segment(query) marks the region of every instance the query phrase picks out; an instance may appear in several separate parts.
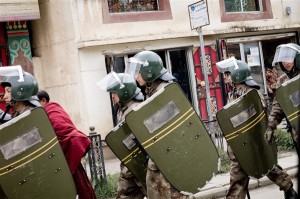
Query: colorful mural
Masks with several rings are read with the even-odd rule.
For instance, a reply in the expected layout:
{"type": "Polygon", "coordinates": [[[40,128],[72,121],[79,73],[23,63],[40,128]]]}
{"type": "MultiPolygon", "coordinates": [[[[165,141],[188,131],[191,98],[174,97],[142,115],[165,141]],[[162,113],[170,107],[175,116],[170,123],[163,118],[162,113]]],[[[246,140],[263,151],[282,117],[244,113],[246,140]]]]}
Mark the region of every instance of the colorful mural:
{"type": "Polygon", "coordinates": [[[6,27],[7,29],[7,33],[8,41],[10,56],[10,61],[9,65],[21,65],[25,71],[29,72],[29,73],[33,74],[33,70],[32,57],[30,41],[28,29],[27,24],[27,22],[23,22],[17,21],[19,22],[8,22],[6,27]]]}

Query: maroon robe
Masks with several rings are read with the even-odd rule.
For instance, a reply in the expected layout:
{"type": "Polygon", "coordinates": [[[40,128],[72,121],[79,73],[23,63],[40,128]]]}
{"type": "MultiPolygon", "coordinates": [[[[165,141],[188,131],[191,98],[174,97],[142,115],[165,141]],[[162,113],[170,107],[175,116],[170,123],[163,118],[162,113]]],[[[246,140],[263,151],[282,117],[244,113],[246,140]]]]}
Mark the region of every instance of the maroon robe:
{"type": "Polygon", "coordinates": [[[96,199],[95,193],[83,167],[81,164],[81,159],[85,156],[86,152],[90,149],[90,145],[91,141],[86,135],[77,129],[73,123],[68,115],[60,105],[54,102],[50,102],[44,107],[48,115],[51,123],[54,129],[60,144],[60,145],[68,163],[70,170],[73,176],[74,181],[77,191],[78,196],[79,194],[79,199],[96,199]]]}

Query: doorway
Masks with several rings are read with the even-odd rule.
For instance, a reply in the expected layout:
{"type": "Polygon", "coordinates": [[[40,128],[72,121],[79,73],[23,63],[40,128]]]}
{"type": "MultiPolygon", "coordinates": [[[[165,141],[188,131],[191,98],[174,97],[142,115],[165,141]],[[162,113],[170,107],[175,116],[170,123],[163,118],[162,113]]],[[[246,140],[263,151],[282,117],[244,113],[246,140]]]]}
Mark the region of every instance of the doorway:
{"type": "Polygon", "coordinates": [[[176,78],[176,82],[179,84],[186,96],[192,104],[192,98],[190,82],[190,73],[188,69],[187,54],[186,50],[184,49],[177,49],[175,50],[170,50],[166,51],[167,55],[167,58],[168,68],[171,72],[172,75],[176,78]]]}

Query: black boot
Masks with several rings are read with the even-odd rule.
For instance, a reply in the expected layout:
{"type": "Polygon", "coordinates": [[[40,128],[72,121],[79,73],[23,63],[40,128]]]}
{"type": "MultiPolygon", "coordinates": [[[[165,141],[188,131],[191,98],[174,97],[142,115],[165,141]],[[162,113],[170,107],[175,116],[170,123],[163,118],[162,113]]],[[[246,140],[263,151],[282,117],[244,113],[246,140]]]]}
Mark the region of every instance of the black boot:
{"type": "Polygon", "coordinates": [[[284,192],[285,199],[298,199],[298,196],[296,192],[293,188],[290,188],[288,191],[284,192]]]}

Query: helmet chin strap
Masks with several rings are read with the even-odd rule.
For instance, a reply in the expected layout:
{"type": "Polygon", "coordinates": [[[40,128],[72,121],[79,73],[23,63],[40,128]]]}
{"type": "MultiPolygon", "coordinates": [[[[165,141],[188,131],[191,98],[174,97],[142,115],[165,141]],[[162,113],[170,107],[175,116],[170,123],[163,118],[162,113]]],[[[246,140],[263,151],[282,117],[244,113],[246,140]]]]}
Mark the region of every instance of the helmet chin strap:
{"type": "Polygon", "coordinates": [[[9,110],[14,106],[16,101],[12,99],[7,105],[6,103],[6,111],[8,109],[9,110]]]}

